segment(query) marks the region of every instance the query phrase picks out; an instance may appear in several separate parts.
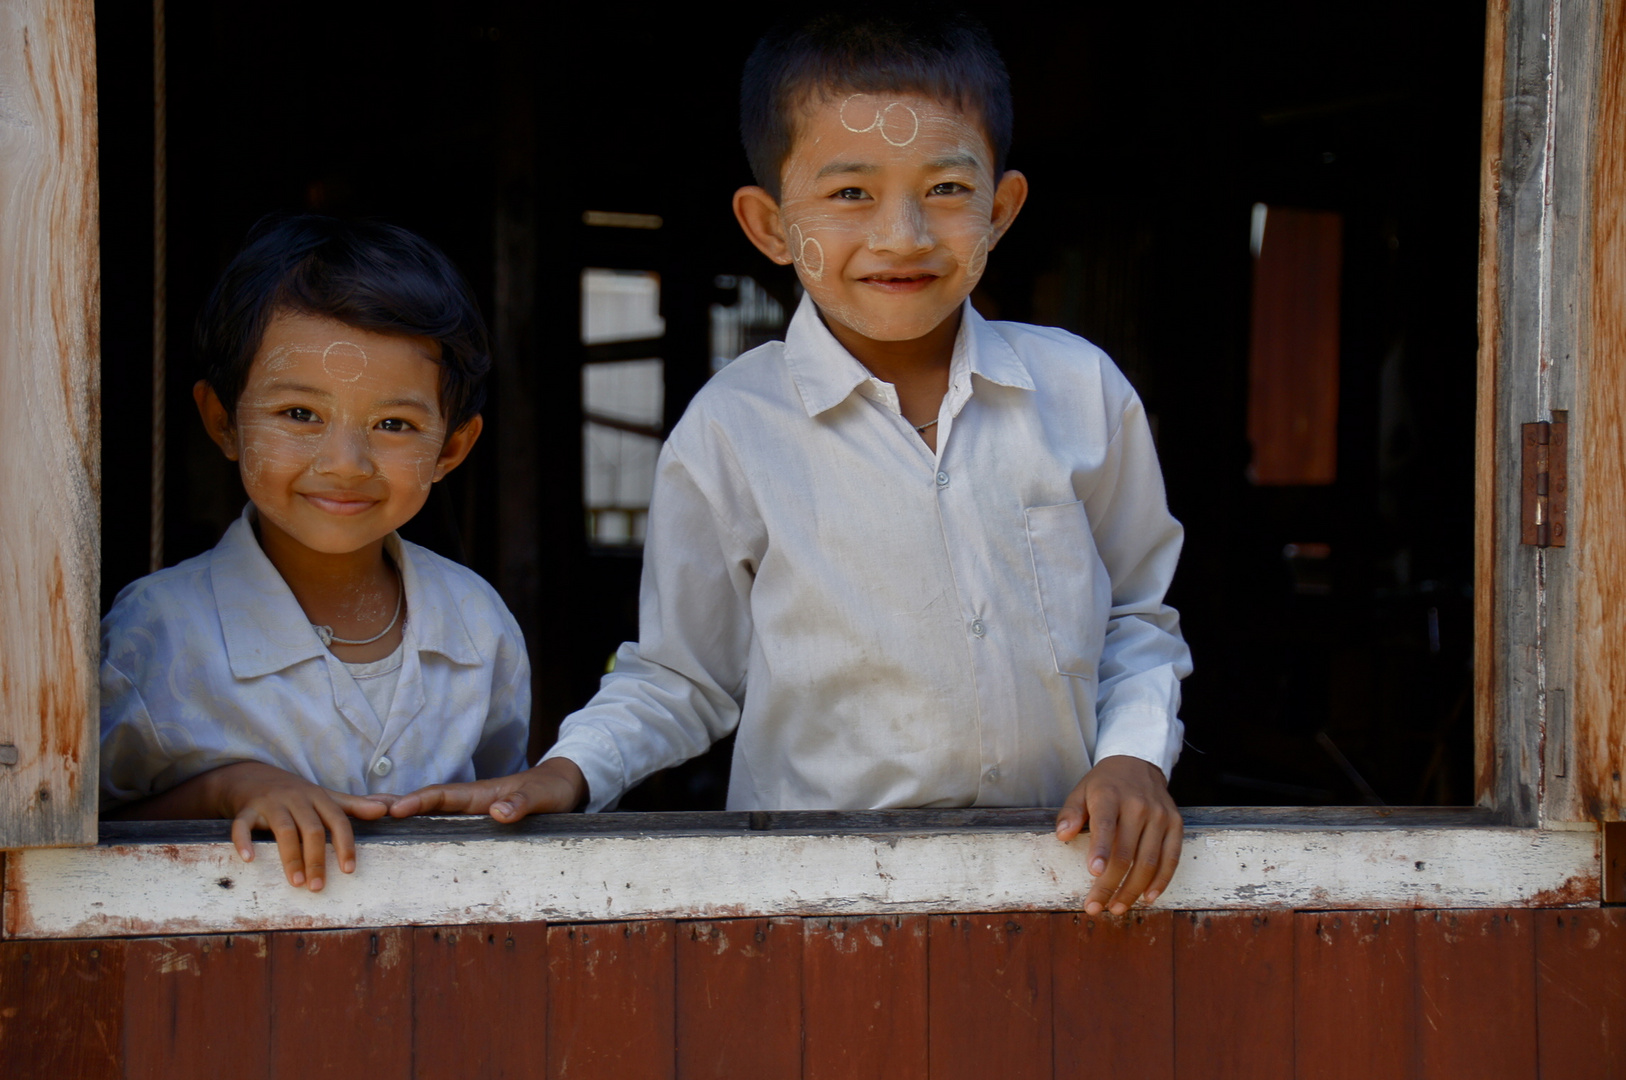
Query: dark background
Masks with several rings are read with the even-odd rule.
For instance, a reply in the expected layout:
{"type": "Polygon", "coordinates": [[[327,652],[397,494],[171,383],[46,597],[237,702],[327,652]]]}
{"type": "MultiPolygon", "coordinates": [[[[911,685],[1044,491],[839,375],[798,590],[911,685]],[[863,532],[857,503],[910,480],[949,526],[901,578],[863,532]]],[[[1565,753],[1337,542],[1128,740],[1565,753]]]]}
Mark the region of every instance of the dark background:
{"type": "MultiPolygon", "coordinates": [[[[1189,531],[1173,592],[1198,668],[1186,685],[1187,747],[1172,788],[1184,804],[1455,803],[1471,800],[1472,467],[1482,2],[1443,0],[1431,4],[977,5],[1012,69],[1018,120],[1010,165],[1028,173],[1033,195],[975,297],[988,315],[1066,326],[1117,357],[1154,417],[1172,507],[1189,531]],[[1341,212],[1344,244],[1337,483],[1319,487],[1256,487],[1246,479],[1251,206],[1257,202],[1341,212]],[[1312,564],[1283,557],[1286,544],[1326,544],[1331,556],[1312,564]]],[[[258,217],[276,209],[385,217],[430,237],[466,271],[501,339],[485,436],[468,465],[442,486],[406,535],[469,564],[497,584],[525,627],[535,667],[537,745],[591,693],[614,645],[636,635],[637,554],[589,548],[582,517],[579,274],[588,265],[661,272],[669,423],[709,373],[708,304],[729,299],[718,275],[752,275],[789,306],[793,280],[746,244],[728,210],[732,189],[751,181],[735,133],[737,70],[767,18],[758,6],[586,7],[545,19],[525,3],[168,2],[168,347],[166,565],[206,550],[242,505],[241,488],[193,417],[191,324],[208,287],[258,217]],[[660,230],[593,229],[581,224],[586,209],[660,214],[660,230]]],[[[98,13],[103,233],[104,602],[147,569],[153,242],[152,24],[145,5],[103,5],[98,13]]],[[[628,807],[721,806],[727,757],[715,754],[629,795],[628,807]]]]}

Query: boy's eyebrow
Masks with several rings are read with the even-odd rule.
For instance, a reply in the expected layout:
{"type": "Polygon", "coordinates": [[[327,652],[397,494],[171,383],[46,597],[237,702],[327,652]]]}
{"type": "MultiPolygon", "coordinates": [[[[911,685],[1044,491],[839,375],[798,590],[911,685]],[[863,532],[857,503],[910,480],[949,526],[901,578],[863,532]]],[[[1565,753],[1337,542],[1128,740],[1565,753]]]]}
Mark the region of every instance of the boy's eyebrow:
{"type": "Polygon", "coordinates": [[[982,165],[982,160],[970,153],[962,153],[948,156],[934,160],[928,166],[933,169],[978,168],[982,165]]]}
{"type": "Polygon", "coordinates": [[[838,161],[829,164],[821,168],[816,175],[815,179],[821,179],[829,175],[844,174],[872,174],[879,171],[879,165],[856,162],[842,162],[838,161]]]}

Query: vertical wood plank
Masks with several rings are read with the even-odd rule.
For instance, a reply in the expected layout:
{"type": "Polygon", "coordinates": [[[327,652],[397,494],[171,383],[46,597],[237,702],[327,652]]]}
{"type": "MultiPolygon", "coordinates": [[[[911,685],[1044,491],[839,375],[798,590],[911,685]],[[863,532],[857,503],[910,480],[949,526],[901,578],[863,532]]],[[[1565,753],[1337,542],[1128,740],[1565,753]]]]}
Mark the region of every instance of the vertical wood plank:
{"type": "Polygon", "coordinates": [[[912,915],[840,918],[809,918],[803,924],[804,1080],[926,1080],[928,1015],[927,916],[912,915]]]}
{"type": "Polygon", "coordinates": [[[1415,974],[1414,921],[1410,912],[1304,912],[1296,915],[1295,1008],[1297,1076],[1301,1080],[1363,1080],[1414,1077],[1416,1008],[1414,1000],[1415,974]]]}
{"type": "Polygon", "coordinates": [[[1535,912],[1537,971],[1536,1004],[1540,1076],[1577,1080],[1626,1077],[1626,907],[1535,912]]]}
{"type": "Polygon", "coordinates": [[[1140,1080],[1171,1080],[1174,1075],[1174,1022],[1173,913],[1155,910],[1132,912],[1124,916],[1060,913],[1052,916],[1055,1062],[1055,1077],[1133,1076],[1140,1080]]]}
{"type": "Polygon", "coordinates": [[[1290,912],[1183,912],[1175,919],[1175,1075],[1182,1080],[1289,1080],[1294,1071],[1294,935],[1290,912]]]}
{"type": "Polygon", "coordinates": [[[1419,1016],[1417,1024],[1420,1075],[1425,1077],[1472,1076],[1479,1080],[1527,1078],[1537,1075],[1535,997],[1535,952],[1531,911],[1484,910],[1480,911],[1422,911],[1414,913],[1419,1016]]]}
{"type": "Polygon", "coordinates": [[[90,1080],[112,1080],[122,1077],[125,942],[89,941],[0,942],[0,1062],[6,1075],[14,1077],[57,1077],[90,1080]]]}
{"type": "Polygon", "coordinates": [[[678,923],[675,948],[677,1074],[680,1078],[719,1077],[799,1077],[802,1073],[802,920],[785,917],[678,923]]]}
{"type": "Polygon", "coordinates": [[[124,1026],[125,1076],[131,1080],[221,1076],[249,1078],[268,1076],[267,1057],[270,1025],[270,966],[264,934],[133,940],[126,945],[124,1026]]]}
{"type": "Polygon", "coordinates": [[[1044,914],[1014,913],[1006,914],[931,916],[929,927],[929,1069],[934,1080],[983,1080],[994,1075],[1006,1080],[1052,1076],[1053,1062],[1050,916],[1044,914]]]}
{"type": "Polygon", "coordinates": [[[669,919],[621,923],[581,924],[549,927],[547,936],[549,1009],[547,1039],[548,1076],[554,1080],[592,1080],[603,1077],[649,1080],[674,1076],[675,1055],[674,1006],[674,925],[669,919]]]}
{"type": "Polygon", "coordinates": [[[96,842],[98,624],[100,549],[97,494],[100,468],[99,381],[99,288],[94,10],[91,0],[0,4],[0,207],[0,399],[0,505],[9,509],[0,516],[0,756],[0,849],[96,842]]]}
{"type": "Polygon", "coordinates": [[[270,935],[271,973],[270,1075],[278,1080],[303,1080],[315,1076],[330,1076],[347,1080],[406,1080],[412,1073],[412,929],[408,927],[317,932],[284,932],[270,935]]]}
{"type": "Polygon", "coordinates": [[[472,1076],[497,1080],[545,1077],[547,996],[545,923],[520,923],[431,928],[424,926],[413,931],[413,985],[412,1038],[415,1080],[459,1080],[472,1076]]]}

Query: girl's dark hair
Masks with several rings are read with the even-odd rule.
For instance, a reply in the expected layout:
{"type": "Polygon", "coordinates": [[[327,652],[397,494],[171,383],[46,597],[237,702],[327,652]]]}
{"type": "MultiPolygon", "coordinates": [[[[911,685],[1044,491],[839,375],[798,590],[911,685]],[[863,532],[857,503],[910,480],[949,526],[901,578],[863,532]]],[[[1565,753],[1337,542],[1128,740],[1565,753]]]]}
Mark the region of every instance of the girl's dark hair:
{"type": "Polygon", "coordinates": [[[1003,174],[1012,136],[1013,114],[1008,72],[986,29],[972,17],[913,3],[885,10],[828,10],[781,23],[761,38],[745,64],[741,88],[741,134],[756,182],[779,199],[781,168],[792,147],[796,129],[796,110],[814,98],[845,93],[914,93],[958,106],[963,112],[978,115],[995,152],[995,178],[1003,174]]]}
{"type": "Polygon", "coordinates": [[[377,333],[426,337],[440,344],[440,406],[453,432],[479,412],[484,400],[484,380],[491,364],[487,330],[470,287],[447,257],[424,239],[400,227],[372,221],[343,221],[314,214],[262,218],[219,279],[200,315],[195,339],[205,378],[232,416],[270,319],[281,311],[324,317],[377,333]]]}

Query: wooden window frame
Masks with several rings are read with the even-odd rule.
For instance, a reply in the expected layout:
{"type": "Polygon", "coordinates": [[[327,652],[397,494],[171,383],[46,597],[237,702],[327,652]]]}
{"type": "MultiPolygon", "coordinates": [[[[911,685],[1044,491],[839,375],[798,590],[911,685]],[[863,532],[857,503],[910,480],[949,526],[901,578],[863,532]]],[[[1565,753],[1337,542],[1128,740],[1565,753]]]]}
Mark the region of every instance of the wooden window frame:
{"type": "MultiPolygon", "coordinates": [[[[1044,811],[658,815],[551,818],[504,830],[482,820],[430,820],[360,828],[364,875],[337,878],[320,898],[285,887],[273,857],[242,865],[224,842],[225,823],[108,823],[97,842],[98,306],[94,38],[91,0],[21,0],[0,9],[0,205],[23,210],[0,219],[0,464],[0,736],[0,848],[17,849],[5,860],[4,934],[47,937],[512,919],[1076,908],[1088,884],[1075,849],[1055,844],[1044,811]]],[[[1610,616],[1617,548],[1626,542],[1626,372],[1608,362],[1626,350],[1626,12],[1605,0],[1489,0],[1484,109],[1475,559],[1477,807],[1423,809],[1188,809],[1186,862],[1163,907],[1521,906],[1596,902],[1603,888],[1598,824],[1623,819],[1626,713],[1613,709],[1613,687],[1626,682],[1626,629],[1610,616]],[[1562,412],[1569,416],[1568,536],[1562,548],[1520,544],[1520,425],[1562,412]]]]}

